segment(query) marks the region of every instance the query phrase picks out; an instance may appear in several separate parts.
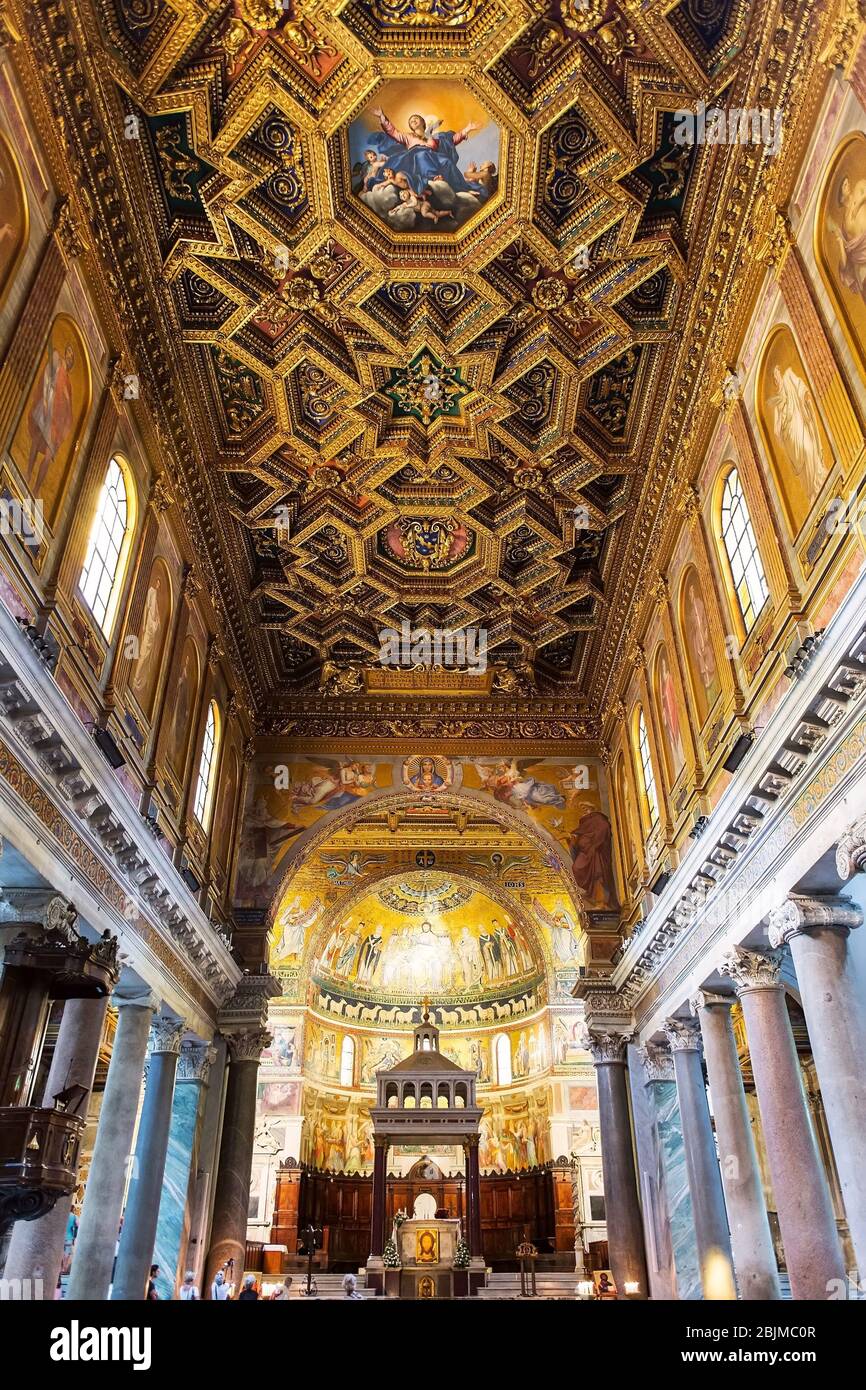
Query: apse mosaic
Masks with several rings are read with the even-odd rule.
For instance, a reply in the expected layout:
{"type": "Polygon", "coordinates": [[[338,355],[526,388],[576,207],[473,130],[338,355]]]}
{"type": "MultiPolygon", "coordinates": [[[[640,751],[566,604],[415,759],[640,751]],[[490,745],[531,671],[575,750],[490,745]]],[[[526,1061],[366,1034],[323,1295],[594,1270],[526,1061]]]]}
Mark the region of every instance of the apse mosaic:
{"type": "Polygon", "coordinates": [[[359,902],[331,935],[318,962],[318,977],[344,987],[355,985],[363,992],[369,987],[414,1000],[427,993],[432,997],[498,991],[504,985],[530,979],[536,966],[522,929],[505,915],[501,907],[481,893],[422,870],[412,881],[390,880],[359,902]]]}
{"type": "Polygon", "coordinates": [[[391,235],[456,231],[475,216],[499,188],[500,134],[496,125],[464,85],[456,81],[433,78],[419,81],[394,80],[379,88],[373,101],[352,121],[348,129],[353,195],[385,225],[391,235]]]}

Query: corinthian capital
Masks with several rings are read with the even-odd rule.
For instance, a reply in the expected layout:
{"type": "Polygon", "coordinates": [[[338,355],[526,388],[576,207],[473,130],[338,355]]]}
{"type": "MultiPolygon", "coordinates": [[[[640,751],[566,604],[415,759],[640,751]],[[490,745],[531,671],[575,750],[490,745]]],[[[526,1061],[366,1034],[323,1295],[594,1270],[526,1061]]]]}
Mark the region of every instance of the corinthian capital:
{"type": "Polygon", "coordinates": [[[663,1030],[672,1053],[691,1051],[700,1051],[702,1047],[702,1041],[699,1023],[694,1019],[667,1018],[664,1023],[663,1030]]]}
{"type": "Polygon", "coordinates": [[[840,839],[836,853],[836,867],[839,875],[844,881],[855,873],[866,869],[866,815],[850,826],[840,839]]]}
{"type": "Polygon", "coordinates": [[[846,932],[863,924],[862,910],[847,897],[830,895],[818,897],[791,894],[782,905],[770,911],[768,918],[768,938],[773,948],[784,946],[792,937],[811,930],[822,928],[832,928],[846,932]]]}
{"type": "Polygon", "coordinates": [[[690,997],[689,1004],[692,1015],[698,1018],[700,1010],[714,1007],[730,1008],[733,1003],[733,996],[720,994],[702,989],[690,997]]]}
{"type": "Polygon", "coordinates": [[[647,1085],[662,1082],[673,1082],[675,1078],[672,1053],[669,1047],[665,1044],[654,1042],[650,1042],[638,1048],[637,1052],[645,1072],[645,1081],[647,1085]]]}
{"type": "Polygon", "coordinates": [[[217,1050],[211,1044],[198,1044],[190,1043],[183,1046],[180,1051],[177,1075],[177,1081],[194,1081],[201,1082],[204,1086],[208,1083],[210,1068],[217,1055],[217,1050]]]}
{"type": "Polygon", "coordinates": [[[262,1052],[272,1041],[272,1035],[266,1030],[250,1030],[233,1034],[227,1035],[227,1041],[232,1063],[251,1061],[258,1063],[262,1052]]]}
{"type": "Polygon", "coordinates": [[[731,979],[738,996],[753,990],[782,988],[779,980],[782,952],[778,950],[767,952],[754,951],[741,946],[735,946],[725,954],[719,966],[720,972],[731,979]]]}
{"type": "Polygon", "coordinates": [[[150,1033],[150,1049],[151,1055],[162,1053],[174,1054],[179,1056],[185,1027],[184,1022],[164,1017],[158,1017],[152,1021],[150,1033]]]}
{"type": "Polygon", "coordinates": [[[626,1057],[626,1052],[628,1044],[633,1041],[634,1035],[630,1033],[624,1033],[616,1031],[595,1029],[589,1028],[587,1032],[587,1044],[595,1064],[625,1063],[626,1057]]]}

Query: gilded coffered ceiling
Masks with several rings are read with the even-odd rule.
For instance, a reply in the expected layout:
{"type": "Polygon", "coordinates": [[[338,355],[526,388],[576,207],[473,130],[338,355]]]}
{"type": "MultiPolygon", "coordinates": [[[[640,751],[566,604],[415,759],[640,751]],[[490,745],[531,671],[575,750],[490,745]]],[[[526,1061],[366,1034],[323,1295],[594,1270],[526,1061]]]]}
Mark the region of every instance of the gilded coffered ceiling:
{"type": "Polygon", "coordinates": [[[767,178],[765,150],[676,144],[673,112],[717,96],[746,105],[787,102],[808,5],[750,5],[744,0],[551,0],[333,0],[79,0],[67,34],[89,100],[74,101],[68,74],[59,78],[69,127],[99,126],[99,147],[112,170],[113,198],[103,204],[96,179],[91,225],[125,295],[124,255],[136,265],[139,296],[128,315],[152,332],[145,365],[174,437],[181,490],[200,519],[213,589],[224,609],[229,652],[265,729],[325,736],[408,733],[447,693],[454,733],[507,731],[518,708],[549,738],[592,736],[662,514],[684,469],[682,439],[717,313],[729,314],[745,210],[767,178]],[[442,672],[382,671],[379,632],[405,624],[447,629],[476,625],[488,631],[489,673],[449,685],[442,672]]]}

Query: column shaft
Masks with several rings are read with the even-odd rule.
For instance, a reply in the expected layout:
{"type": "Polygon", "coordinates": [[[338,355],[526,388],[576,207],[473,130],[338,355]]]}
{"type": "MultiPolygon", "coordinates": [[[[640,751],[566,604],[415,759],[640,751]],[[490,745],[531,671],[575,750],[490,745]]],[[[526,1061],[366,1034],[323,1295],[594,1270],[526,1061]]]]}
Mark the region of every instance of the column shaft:
{"type": "Polygon", "coordinates": [[[386,1197],[388,1144],[374,1141],[374,1156],[370,1255],[376,1257],[381,1257],[384,1249],[384,1232],[386,1197]]]}
{"type": "Polygon", "coordinates": [[[796,973],[850,1233],[860,1272],[866,1271],[866,1034],[866,1012],[851,969],[848,940],[849,927],[859,925],[861,911],[845,899],[817,900],[792,898],[787,906],[770,915],[770,937],[773,944],[784,941],[789,944],[796,973]],[[837,919],[835,924],[810,925],[809,914],[818,916],[823,909],[837,919]]]}
{"type": "Polygon", "coordinates": [[[480,1191],[480,1175],[479,1146],[477,1142],[467,1144],[466,1149],[468,1211],[469,1240],[470,1256],[482,1256],[482,1237],[480,1191]]]}
{"type": "Polygon", "coordinates": [[[139,1003],[119,1001],[119,1014],[92,1160],[88,1176],[67,1297],[77,1300],[104,1300],[108,1298],[122,1209],[128,1162],[131,1152],[145,1057],[154,1001],[148,995],[139,1003]]]}
{"type": "Polygon", "coordinates": [[[229,1069],[207,1268],[206,1287],[209,1292],[216,1274],[228,1260],[233,1260],[232,1273],[227,1279],[239,1287],[245,1264],[246,1234],[255,1121],[258,1060],[239,1060],[233,1056],[229,1069]]]}
{"type": "Polygon", "coordinates": [[[144,1299],[149,1271],[153,1258],[159,1206],[164,1174],[176,1070],[183,1024],[167,1024],[163,1019],[154,1026],[154,1047],[172,1050],[153,1050],[148,1065],[145,1093],[115,1274],[111,1297],[113,1301],[136,1301],[144,1299]]]}
{"type": "Polygon", "coordinates": [[[637,1283],[640,1297],[647,1297],[648,1281],[644,1250],[642,1222],[638,1199],[625,1068],[625,1042],[622,1038],[614,1045],[607,1036],[590,1031],[590,1046],[595,1061],[598,1091],[606,1216],[612,1273],[619,1293],[623,1297],[625,1282],[637,1283]]]}
{"type": "Polygon", "coordinates": [[[710,1089],[712,1097],[722,1176],[737,1281],[741,1298],[748,1300],[778,1300],[781,1296],[775,1256],[730,1015],[731,999],[698,995],[697,1012],[701,1027],[710,1089]]]}
{"type": "Polygon", "coordinates": [[[845,1283],[844,1262],[826,1178],[807,1111],[800,1070],[782,987],[778,982],[779,958],[735,947],[721,967],[733,977],[742,1003],[752,1068],[793,1298],[825,1301],[835,1280],[845,1283]]]}
{"type": "Polygon", "coordinates": [[[193,1191],[192,1166],[197,1152],[199,1128],[208,1086],[211,1051],[207,1045],[189,1044],[182,1047],[175,1084],[163,1187],[158,1216],[154,1261],[161,1268],[156,1287],[159,1297],[168,1300],[174,1298],[185,1272],[180,1260],[185,1255],[190,1221],[190,1201],[193,1191]]]}
{"type": "MultiPolygon", "coordinates": [[[[42,1101],[44,1107],[53,1107],[55,1095],[73,1085],[83,1086],[87,1093],[77,1109],[81,1115],[87,1114],[105,1020],[107,996],[94,999],[70,999],[65,1004],[42,1101]]],[[[19,1221],[14,1228],[5,1267],[5,1278],[42,1279],[43,1299],[53,1300],[60,1272],[72,1197],[59,1198],[52,1211],[35,1221],[19,1221]]]]}
{"type": "Polygon", "coordinates": [[[696,1023],[670,1020],[665,1030],[672,1050],[683,1136],[686,1165],[699,1258],[701,1282],[705,1299],[723,1300],[736,1298],[730,1238],[718,1161],[703,1076],[699,1046],[699,1031],[696,1023]]]}

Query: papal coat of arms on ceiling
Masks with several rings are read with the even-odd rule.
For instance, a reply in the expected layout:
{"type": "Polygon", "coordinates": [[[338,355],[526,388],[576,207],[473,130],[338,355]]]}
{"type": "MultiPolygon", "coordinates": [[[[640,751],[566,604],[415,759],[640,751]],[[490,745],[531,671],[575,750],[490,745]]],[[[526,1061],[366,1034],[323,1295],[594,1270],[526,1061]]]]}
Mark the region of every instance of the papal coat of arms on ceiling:
{"type": "Polygon", "coordinates": [[[380,531],[380,550],[386,557],[397,561],[403,569],[424,573],[447,570],[474,551],[475,535],[464,523],[451,518],[400,517],[380,531]]]}

